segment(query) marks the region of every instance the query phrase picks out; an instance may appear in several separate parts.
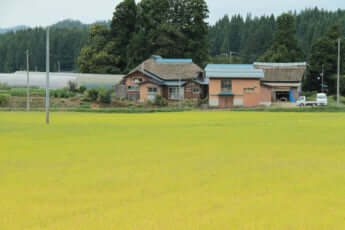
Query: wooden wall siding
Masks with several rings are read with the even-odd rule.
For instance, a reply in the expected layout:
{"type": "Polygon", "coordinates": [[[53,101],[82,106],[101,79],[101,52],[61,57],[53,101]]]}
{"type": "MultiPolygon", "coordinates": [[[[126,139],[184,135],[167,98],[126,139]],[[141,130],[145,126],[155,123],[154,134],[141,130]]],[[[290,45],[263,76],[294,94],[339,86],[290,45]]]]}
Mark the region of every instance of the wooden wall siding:
{"type": "Polygon", "coordinates": [[[196,100],[200,99],[201,93],[201,86],[198,84],[194,82],[191,82],[187,83],[184,87],[184,94],[185,100],[196,100]],[[193,89],[195,88],[197,88],[199,89],[199,93],[193,93],[193,89]]]}
{"type": "Polygon", "coordinates": [[[138,85],[134,83],[133,80],[133,79],[137,78],[141,78],[144,80],[142,81],[147,81],[149,78],[145,75],[141,73],[137,72],[136,72],[132,74],[125,79],[125,84],[128,88],[128,86],[133,86],[138,85]]]}
{"type": "Polygon", "coordinates": [[[260,99],[262,104],[270,104],[272,101],[272,89],[271,87],[262,85],[261,88],[261,95],[260,99]]]}

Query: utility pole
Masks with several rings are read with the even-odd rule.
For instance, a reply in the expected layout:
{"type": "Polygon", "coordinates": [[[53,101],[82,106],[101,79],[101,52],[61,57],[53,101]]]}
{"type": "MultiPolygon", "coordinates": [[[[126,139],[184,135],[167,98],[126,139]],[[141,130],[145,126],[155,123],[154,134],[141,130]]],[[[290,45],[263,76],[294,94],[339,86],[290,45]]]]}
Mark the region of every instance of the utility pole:
{"type": "Polygon", "coordinates": [[[182,104],[181,101],[182,103],[181,98],[182,100],[181,93],[181,74],[179,77],[179,83],[178,92],[179,102],[179,106],[180,110],[182,108],[182,104]]]}
{"type": "Polygon", "coordinates": [[[58,72],[61,72],[61,68],[60,61],[57,62],[58,66],[58,72]]]}
{"type": "Polygon", "coordinates": [[[26,50],[26,57],[27,73],[27,99],[26,108],[28,112],[30,109],[30,88],[29,73],[29,50],[26,50]]]}
{"type": "Polygon", "coordinates": [[[322,66],[321,81],[321,91],[323,94],[324,90],[324,63],[322,66]]]}
{"type": "Polygon", "coordinates": [[[340,51],[341,41],[339,37],[338,42],[338,61],[337,76],[337,106],[341,105],[340,104],[340,51]]]}
{"type": "Polygon", "coordinates": [[[50,123],[49,110],[50,103],[49,100],[49,86],[50,88],[49,81],[50,63],[50,50],[49,41],[50,43],[49,34],[49,27],[47,27],[46,42],[46,124],[48,124],[50,123]]]}

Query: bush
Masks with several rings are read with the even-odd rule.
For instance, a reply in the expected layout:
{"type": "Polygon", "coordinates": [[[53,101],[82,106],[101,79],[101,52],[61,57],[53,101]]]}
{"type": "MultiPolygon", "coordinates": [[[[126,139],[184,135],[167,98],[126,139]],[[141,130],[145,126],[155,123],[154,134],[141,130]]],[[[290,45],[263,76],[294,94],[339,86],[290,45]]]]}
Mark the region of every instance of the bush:
{"type": "Polygon", "coordinates": [[[186,107],[193,107],[197,105],[198,103],[198,101],[192,100],[184,100],[183,105],[186,107]]]}
{"type": "Polygon", "coordinates": [[[8,104],[10,96],[9,94],[0,94],[0,106],[4,106],[8,104]]]}
{"type": "Polygon", "coordinates": [[[51,96],[57,98],[68,98],[73,96],[73,93],[70,91],[66,89],[59,89],[55,90],[52,90],[51,92],[51,96]]]}
{"type": "Polygon", "coordinates": [[[91,88],[86,91],[87,97],[88,100],[91,101],[97,101],[99,94],[99,90],[96,88],[91,88]]]}
{"type": "Polygon", "coordinates": [[[112,90],[111,90],[104,88],[99,88],[98,101],[102,103],[109,104],[110,104],[111,100],[112,90]]]}
{"type": "Polygon", "coordinates": [[[163,107],[168,105],[168,101],[160,95],[156,95],[153,103],[154,105],[163,107]]]}
{"type": "Polygon", "coordinates": [[[78,91],[80,92],[78,93],[84,94],[87,89],[85,86],[80,86],[78,91]]]}
{"type": "Polygon", "coordinates": [[[198,106],[207,105],[208,105],[208,99],[206,98],[202,99],[198,99],[198,106]]]}
{"type": "Polygon", "coordinates": [[[69,91],[74,92],[78,91],[77,90],[77,83],[73,81],[68,81],[68,87],[69,91]]]}

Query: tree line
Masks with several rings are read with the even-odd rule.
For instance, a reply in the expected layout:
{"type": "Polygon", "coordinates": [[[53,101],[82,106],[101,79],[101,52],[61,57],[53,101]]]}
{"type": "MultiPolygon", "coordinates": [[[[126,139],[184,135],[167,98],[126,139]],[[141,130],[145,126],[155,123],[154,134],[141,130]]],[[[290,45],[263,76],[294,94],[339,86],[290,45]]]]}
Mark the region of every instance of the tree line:
{"type": "MultiPolygon", "coordinates": [[[[26,69],[26,58],[25,53],[27,49],[29,49],[30,55],[30,71],[45,71],[46,43],[46,30],[43,28],[33,28],[35,29],[30,29],[7,33],[0,35],[0,72],[13,72],[26,69]]],[[[85,45],[88,37],[88,28],[84,27],[62,28],[53,26],[50,31],[51,67],[50,65],[51,71],[57,72],[60,65],[60,70],[65,71],[78,71],[77,57],[79,56],[81,48],[85,45]]]]}
{"type": "MultiPolygon", "coordinates": [[[[345,28],[345,10],[339,10],[334,12],[323,10],[317,8],[304,10],[299,13],[292,12],[276,17],[272,15],[259,17],[235,15],[231,17],[225,16],[213,25],[209,26],[207,22],[208,14],[208,7],[204,0],[143,0],[137,3],[133,0],[123,0],[115,9],[112,20],[108,22],[101,22],[92,26],[69,20],[61,22],[53,26],[51,30],[51,71],[58,71],[58,61],[62,71],[79,71],[87,73],[125,73],[153,54],[169,58],[191,58],[198,64],[202,66],[207,63],[251,63],[255,61],[273,61],[278,62],[307,61],[309,65],[306,80],[306,90],[316,90],[321,86],[319,77],[323,67],[325,74],[325,82],[329,85],[330,91],[334,91],[334,76],[336,69],[336,38],[344,36],[345,28]]],[[[25,69],[25,50],[30,48],[31,56],[31,70],[45,71],[45,28],[34,28],[0,35],[0,72],[10,72],[25,69]]]]}

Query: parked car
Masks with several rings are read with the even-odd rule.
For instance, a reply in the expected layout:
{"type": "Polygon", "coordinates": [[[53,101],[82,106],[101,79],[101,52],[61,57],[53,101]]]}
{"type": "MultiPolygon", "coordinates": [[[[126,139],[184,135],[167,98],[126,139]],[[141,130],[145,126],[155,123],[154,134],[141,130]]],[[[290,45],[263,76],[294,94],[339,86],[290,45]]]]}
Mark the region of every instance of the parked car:
{"type": "Polygon", "coordinates": [[[297,106],[326,106],[328,105],[328,101],[327,96],[325,93],[318,93],[315,101],[307,101],[305,96],[302,96],[298,98],[297,102],[297,106]]]}

